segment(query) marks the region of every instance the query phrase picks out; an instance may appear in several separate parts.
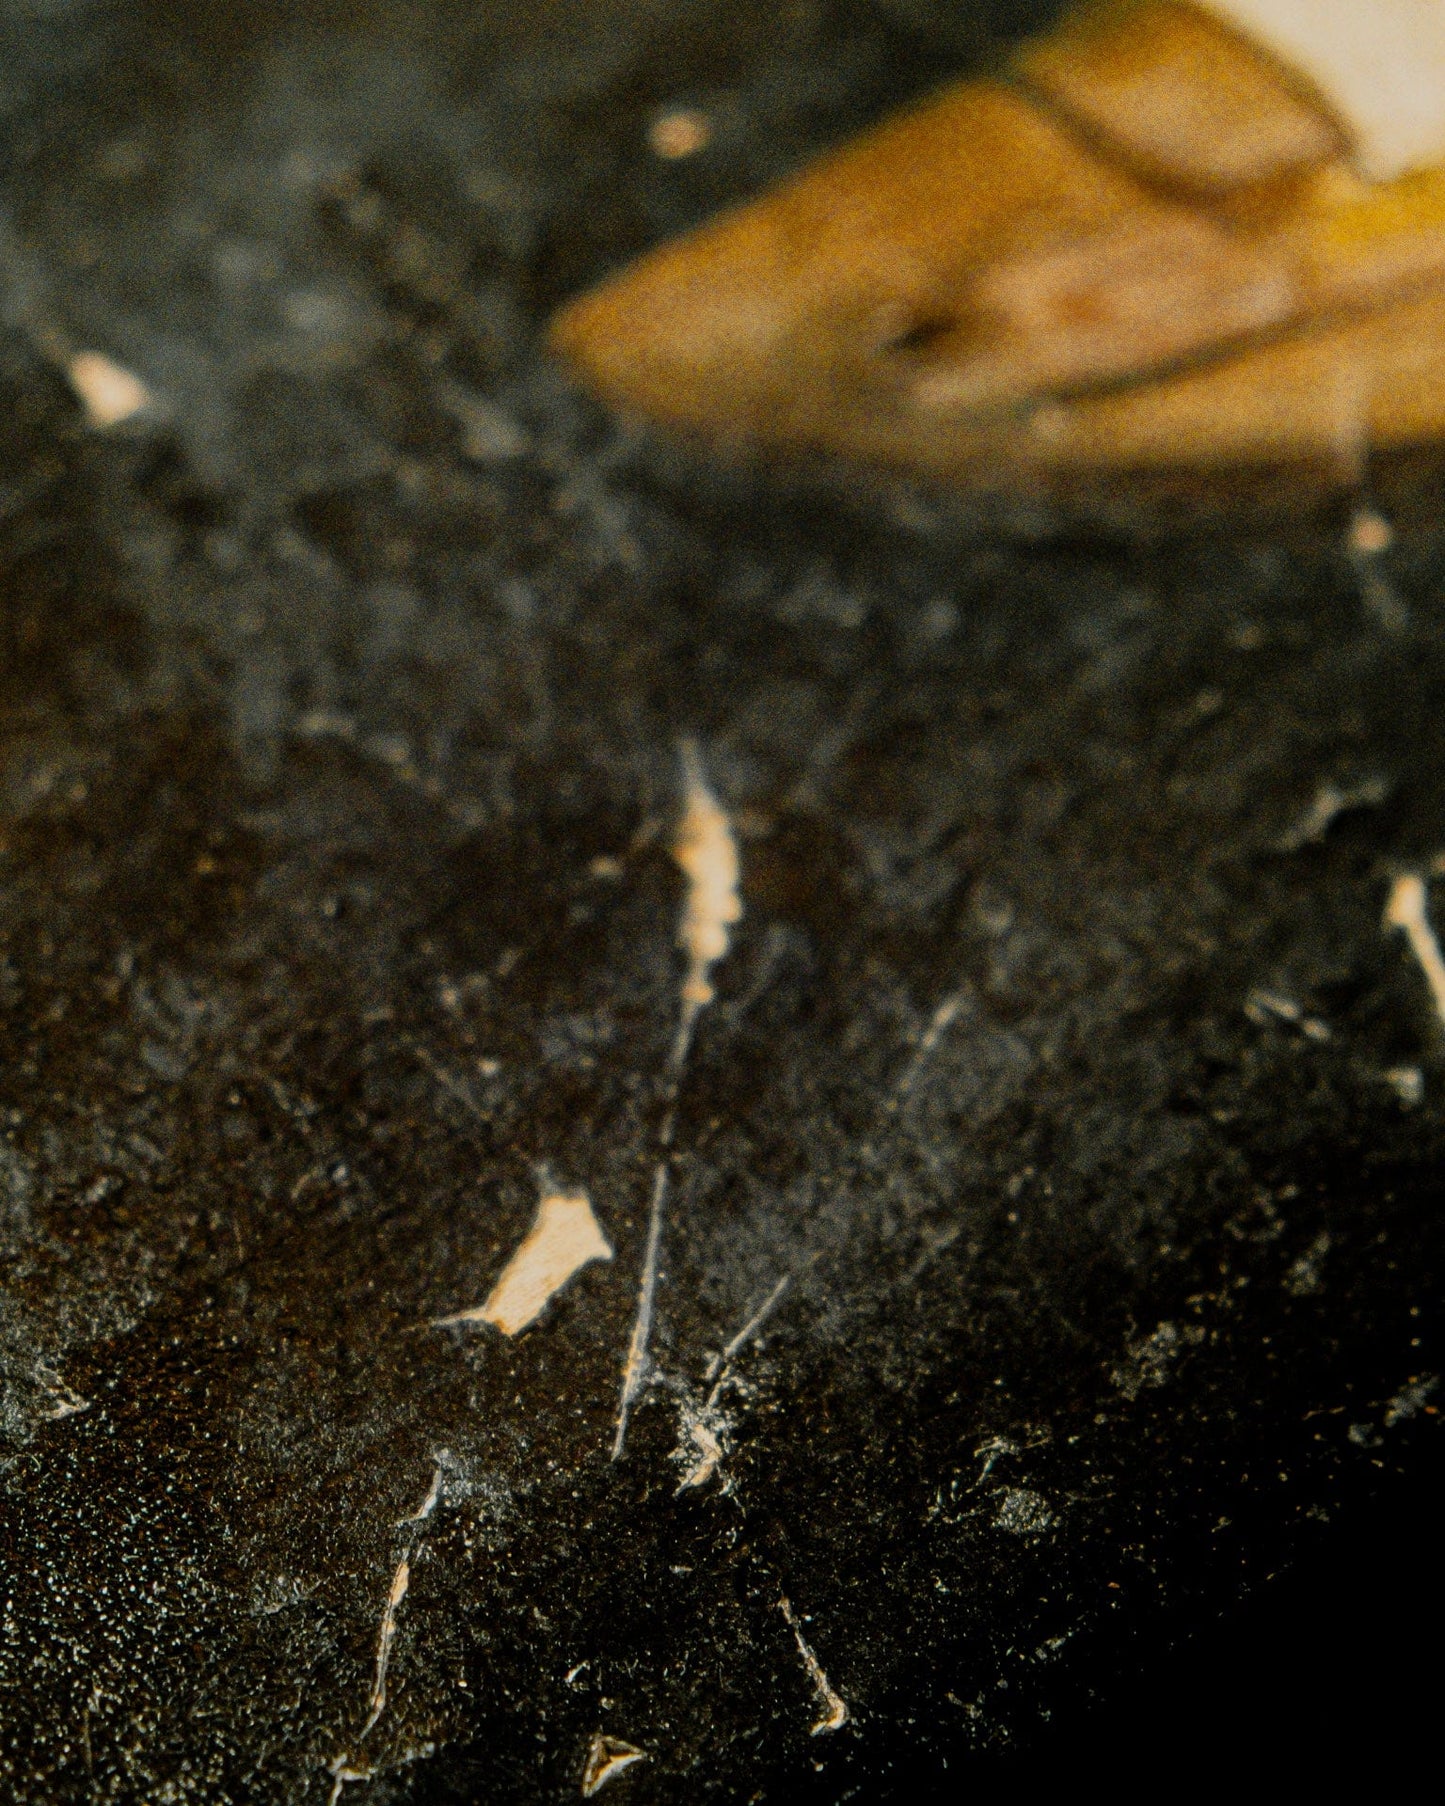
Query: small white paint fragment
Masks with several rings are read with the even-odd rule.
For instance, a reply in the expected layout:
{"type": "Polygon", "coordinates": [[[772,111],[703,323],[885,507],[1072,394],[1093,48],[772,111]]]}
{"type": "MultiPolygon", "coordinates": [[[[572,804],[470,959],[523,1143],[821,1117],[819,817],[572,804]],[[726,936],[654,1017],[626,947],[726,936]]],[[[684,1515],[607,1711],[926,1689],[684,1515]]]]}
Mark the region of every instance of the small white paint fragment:
{"type": "Polygon", "coordinates": [[[583,1798],[592,1798],[606,1785],[636,1763],[647,1759],[647,1752],[622,1739],[606,1735],[599,1731],[593,1735],[588,1748],[581,1777],[581,1793],[583,1798]]]}
{"type": "Polygon", "coordinates": [[[685,1469],[676,1489],[677,1494],[705,1485],[717,1473],[726,1454],[731,1422],[710,1398],[700,1406],[684,1395],[680,1400],[680,1427],[682,1438],[672,1457],[685,1469]]]}
{"type": "Polygon", "coordinates": [[[1385,1428],[1395,1428],[1400,1422],[1410,1420],[1421,1413],[1430,1411],[1429,1400],[1439,1386],[1439,1375],[1425,1375],[1412,1378],[1397,1394],[1388,1401],[1384,1417],[1385,1428]]]}
{"type": "Polygon", "coordinates": [[[528,437],[519,424],[504,410],[481,394],[448,386],[438,392],[438,399],[462,430],[462,455],[471,462],[485,464],[504,462],[522,456],[529,448],[528,437]]]}
{"type": "Polygon", "coordinates": [[[136,375],[99,352],[85,351],[72,356],[67,366],[67,376],[86,413],[88,422],[92,427],[103,430],[120,424],[144,410],[151,402],[150,392],[136,375]]]}
{"type": "Polygon", "coordinates": [[[549,1193],[540,1200],[534,1225],[507,1263],[485,1302],[476,1308],[437,1321],[437,1327],[476,1322],[488,1322],[507,1336],[514,1336],[537,1319],[550,1301],[583,1266],[594,1260],[611,1261],[614,1251],[597,1221],[586,1193],[549,1193]]]}
{"type": "Polygon", "coordinates": [[[1245,1013],[1256,1025],[1264,1026],[1273,1021],[1285,1023],[1296,1028],[1309,1039],[1319,1042],[1328,1041],[1331,1037],[1331,1030],[1323,1021],[1306,1013],[1293,999],[1278,993],[1257,989],[1250,993],[1244,1005],[1245,1013]]]}
{"type": "Polygon", "coordinates": [[[810,1734],[815,1736],[835,1732],[848,1722],[849,1712],[846,1703],[832,1686],[816,1655],[804,1637],[797,1617],[788,1599],[781,1597],[780,1608],[792,1632],[805,1669],[818,1697],[819,1715],[810,1728],[810,1734]]]}
{"type": "Polygon", "coordinates": [[[1335,821],[1342,815],[1356,810],[1377,807],[1388,799],[1391,786],[1385,778],[1371,777],[1351,785],[1339,785],[1333,782],[1323,784],[1302,816],[1276,843],[1281,852],[1294,852],[1323,841],[1335,821]]]}
{"type": "Polygon", "coordinates": [[[695,155],[706,147],[712,136],[712,123],[704,112],[690,108],[672,108],[658,115],[649,126],[647,136],[650,147],[657,156],[667,161],[678,161],[695,155]]]}
{"type": "Polygon", "coordinates": [[[714,999],[709,969],[729,951],[729,929],[741,919],[743,910],[740,894],[740,858],[732,824],[707,782],[696,746],[690,741],[683,746],[684,810],[673,849],[674,858],[689,883],[678,932],[679,942],[689,961],[682,993],[684,1017],[690,1029],[690,1017],[714,999]]]}
{"type": "Polygon", "coordinates": [[[397,1612],[408,1591],[411,1570],[409,1557],[404,1557],[396,1568],[382,1617],[378,1641],[374,1681],[370,1701],[370,1712],[360,1736],[365,1739],[383,1714],[387,1700],[387,1672],[396,1631],[397,1612]]]}
{"type": "Polygon", "coordinates": [[[1414,1108],[1422,1102],[1425,1088],[1423,1071],[1417,1066],[1397,1066],[1386,1070],[1382,1076],[1395,1092],[1403,1108],[1414,1108]]]}
{"type": "Polygon", "coordinates": [[[1386,906],[1385,925],[1404,932],[1427,981],[1437,1016],[1445,1026],[1445,960],[1427,914],[1427,893],[1425,881],[1418,873],[1405,873],[1395,880],[1386,906]]]}

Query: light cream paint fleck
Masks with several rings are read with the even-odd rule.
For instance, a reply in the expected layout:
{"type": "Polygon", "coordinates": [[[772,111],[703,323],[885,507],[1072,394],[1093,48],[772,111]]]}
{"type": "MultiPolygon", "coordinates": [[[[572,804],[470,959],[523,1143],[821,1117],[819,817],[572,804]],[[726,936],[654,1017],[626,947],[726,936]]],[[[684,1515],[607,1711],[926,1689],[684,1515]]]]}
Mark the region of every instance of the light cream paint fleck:
{"type": "Polygon", "coordinates": [[[1360,507],[1355,512],[1348,527],[1347,542],[1349,550],[1360,556],[1380,556],[1394,545],[1395,533],[1391,523],[1378,511],[1368,507],[1360,507]]]}
{"type": "Polygon", "coordinates": [[[510,1338],[534,1322],[553,1298],[583,1266],[595,1260],[611,1261],[614,1252],[596,1219],[587,1194],[551,1192],[541,1198],[533,1226],[509,1260],[483,1305],[436,1321],[441,1326],[487,1321],[510,1338]]]}
{"type": "Polygon", "coordinates": [[[677,935],[688,962],[682,989],[679,1045],[684,1055],[697,1012],[714,999],[710,968],[728,953],[731,929],[742,917],[739,852],[733,826],[707,782],[697,747],[689,741],[682,749],[684,809],[673,848],[673,856],[689,884],[677,935]]]}
{"type": "Polygon", "coordinates": [[[594,1733],[589,1745],[581,1777],[581,1793],[583,1798],[592,1798],[606,1785],[635,1764],[647,1759],[647,1752],[625,1740],[607,1735],[599,1731],[594,1733]]]}
{"type": "Polygon", "coordinates": [[[659,115],[650,124],[647,134],[649,145],[657,156],[668,161],[678,161],[692,156],[705,149],[712,137],[712,125],[707,113],[691,108],[673,108],[659,115]]]}
{"type": "Polygon", "coordinates": [[[1353,158],[1362,175],[1384,182],[1445,157],[1445,7],[1440,0],[1195,0],[1262,45],[1315,87],[1350,138],[1353,158]]]}
{"type": "Polygon", "coordinates": [[[397,1612],[408,1591],[411,1571],[409,1555],[400,1561],[394,1573],[391,1586],[383,1613],[378,1640],[374,1681],[370,1699],[370,1712],[360,1735],[364,1741],[385,1711],[387,1699],[387,1675],[392,1647],[396,1633],[397,1612]]]}
{"type": "Polygon", "coordinates": [[[815,1736],[835,1732],[848,1722],[849,1712],[846,1703],[832,1686],[816,1655],[804,1637],[799,1621],[788,1599],[784,1596],[780,1600],[780,1608],[793,1634],[806,1671],[818,1697],[819,1715],[809,1730],[815,1736]]]}
{"type": "Polygon", "coordinates": [[[84,351],[72,356],[67,365],[68,378],[85,411],[90,426],[103,430],[122,423],[144,410],[152,402],[150,392],[136,375],[100,352],[84,351]]]}
{"type": "Polygon", "coordinates": [[[1445,1026],[1445,959],[1428,916],[1428,898],[1425,880],[1417,873],[1406,873],[1395,879],[1385,910],[1385,925],[1404,932],[1426,979],[1438,1020],[1445,1026]]]}

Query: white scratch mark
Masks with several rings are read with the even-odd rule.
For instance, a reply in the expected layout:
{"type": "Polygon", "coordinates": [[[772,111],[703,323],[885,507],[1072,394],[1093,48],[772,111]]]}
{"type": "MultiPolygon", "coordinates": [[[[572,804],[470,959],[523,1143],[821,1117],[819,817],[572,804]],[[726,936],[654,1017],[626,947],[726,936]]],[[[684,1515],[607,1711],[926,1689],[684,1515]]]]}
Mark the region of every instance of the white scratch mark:
{"type": "MultiPolygon", "coordinates": [[[[793,1273],[785,1273],[776,1283],[766,1297],[719,1353],[710,1358],[705,1376],[710,1382],[726,1371],[735,1357],[759,1331],[780,1302],[791,1285],[793,1273]]],[[[717,1387],[714,1386],[712,1397],[716,1397],[717,1387]]]]}
{"type": "Polygon", "coordinates": [[[732,823],[710,788],[696,744],[688,740],[682,744],[683,811],[673,844],[673,856],[688,882],[677,933],[678,942],[688,959],[680,992],[678,1024],[669,1062],[670,1100],[657,1136],[665,1155],[656,1168],[637,1309],[622,1381],[611,1461],[624,1453],[630,1415],[651,1371],[648,1351],[654,1314],[659,1255],[674,1125],[676,1096],[687,1061],[698,1016],[714,996],[710,969],[728,952],[731,927],[741,920],[740,859],[732,823]]]}
{"type": "MultiPolygon", "coordinates": [[[[417,1511],[397,1521],[395,1527],[402,1528],[423,1523],[433,1515],[441,1499],[444,1474],[443,1463],[439,1460],[435,1468],[432,1480],[427,1494],[417,1511]]],[[[448,1453],[444,1449],[443,1458],[448,1453]]]]}
{"type": "Polygon", "coordinates": [[[797,1617],[788,1599],[784,1596],[780,1600],[780,1608],[793,1634],[806,1671],[818,1697],[820,1715],[809,1729],[814,1736],[835,1732],[848,1722],[849,1714],[846,1703],[832,1686],[816,1655],[804,1637],[797,1617]]]}
{"type": "Polygon", "coordinates": [[[1395,879],[1386,907],[1385,924],[1404,932],[1427,981],[1437,1016],[1445,1026],[1445,960],[1427,914],[1427,891],[1424,879],[1417,873],[1406,873],[1395,879]]]}
{"type": "Polygon", "coordinates": [[[370,1712],[360,1734],[362,1741],[367,1737],[384,1712],[387,1701],[387,1672],[396,1631],[397,1613],[409,1587],[411,1570],[409,1554],[401,1559],[395,1571],[381,1621],[377,1650],[374,1682],[370,1698],[370,1712]]]}
{"type": "Polygon", "coordinates": [[[679,1071],[685,1062],[698,1014],[714,997],[710,968],[726,955],[730,941],[729,929],[742,919],[739,852],[733,826],[707,782],[697,747],[691,740],[682,746],[684,811],[673,847],[673,857],[689,883],[678,930],[678,940],[689,961],[682,986],[679,1024],[672,1057],[673,1071],[679,1071]]]}
{"type": "MultiPolygon", "coordinates": [[[[761,1329],[789,1289],[795,1274],[785,1273],[719,1352],[710,1355],[703,1376],[712,1386],[700,1405],[686,1387],[678,1386],[681,1440],[672,1457],[686,1466],[674,1496],[707,1484],[718,1472],[729,1451],[733,1421],[720,1403],[725,1386],[738,1384],[730,1374],[734,1360],[761,1329]]],[[[722,1492],[731,1492],[731,1481],[723,1481],[722,1492]]]]}
{"type": "Polygon", "coordinates": [[[624,1452],[627,1428],[632,1410],[645,1384],[650,1364],[648,1352],[654,1309],[663,1213],[669,1177],[668,1162],[663,1160],[656,1169],[637,1308],[622,1383],[614,1442],[610,1459],[616,1462],[624,1452]]]}
{"type": "Polygon", "coordinates": [[[1323,840],[1338,816],[1354,810],[1377,807],[1388,798],[1392,786],[1385,778],[1373,777],[1352,785],[1340,786],[1331,781],[1323,784],[1302,816],[1276,843],[1279,851],[1294,852],[1323,840]]]}
{"type": "Polygon", "coordinates": [[[429,1050],[419,1044],[415,1044],[413,1049],[419,1061],[432,1075],[447,1093],[460,1103],[479,1123],[489,1123],[490,1119],[487,1113],[478,1103],[468,1086],[433,1057],[429,1050]]]}
{"type": "Polygon", "coordinates": [[[920,1075],[944,1035],[957,1018],[967,998],[967,992],[961,989],[944,1000],[935,1011],[927,1028],[917,1044],[913,1058],[895,1090],[892,1102],[893,1108],[910,1094],[920,1075]]]}
{"type": "Polygon", "coordinates": [[[1256,989],[1249,994],[1244,1005],[1245,1012],[1256,1025],[1265,1026],[1271,1021],[1280,1021],[1297,1028],[1309,1039],[1319,1042],[1331,1040],[1331,1032],[1327,1024],[1317,1018],[1306,1014],[1295,1001],[1279,993],[1256,989]]]}
{"type": "Polygon", "coordinates": [[[488,1322],[510,1338],[535,1322],[551,1300],[583,1266],[595,1260],[611,1261],[614,1252],[596,1219],[586,1192],[550,1192],[540,1199],[533,1226],[509,1260],[484,1303],[464,1312],[436,1320],[436,1328],[476,1322],[488,1322]]]}
{"type": "Polygon", "coordinates": [[[608,1783],[636,1763],[647,1759],[647,1752],[622,1739],[606,1735],[599,1731],[594,1733],[589,1745],[581,1777],[581,1792],[583,1798],[592,1798],[608,1783]]]}

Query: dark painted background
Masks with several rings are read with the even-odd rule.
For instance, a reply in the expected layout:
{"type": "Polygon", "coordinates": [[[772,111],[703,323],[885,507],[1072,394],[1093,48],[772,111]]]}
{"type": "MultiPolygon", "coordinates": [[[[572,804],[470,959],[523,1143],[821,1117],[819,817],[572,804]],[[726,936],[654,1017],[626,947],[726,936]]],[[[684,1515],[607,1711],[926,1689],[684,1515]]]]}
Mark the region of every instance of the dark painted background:
{"type": "Polygon", "coordinates": [[[1380,922],[1392,875],[1445,849],[1440,538],[1417,527],[1362,585],[1333,524],[1274,540],[1002,540],[933,499],[778,472],[714,471],[617,429],[538,356],[538,325],[565,293],[992,49],[1036,9],[832,6],[11,4],[0,71],[0,1001],[4,1007],[0,1763],[16,1800],[325,1800],[338,1757],[375,1774],[347,1802],[572,1799],[596,1731],[647,1751],[602,1799],[881,1799],[1056,1773],[1237,1769],[1258,1737],[1288,1772],[1368,1756],[1378,1777],[1420,1748],[1428,1667],[1406,1645],[1437,1600],[1441,1033],[1417,964],[1380,922]],[[687,737],[739,830],[745,911],[682,1083],[649,1389],[620,1463],[608,1462],[678,1009],[680,877],[668,852],[687,737]],[[588,1190],[618,1257],[587,1269],[522,1338],[421,1327],[479,1302],[532,1218],[540,1175],[588,1190]],[[710,1486],[677,1493],[709,1360],[785,1273],[792,1284],[718,1402],[726,1460],[710,1486]],[[110,434],[87,431],[62,372],[87,347],[140,374],[156,405],[110,434]],[[647,149],[656,108],[704,106],[713,143],[676,167],[647,149]],[[383,1601],[409,1546],[383,1717],[362,1740],[383,1601]],[[824,1736],[783,1598],[852,1716],[824,1736]],[[1309,840],[1298,829],[1329,784],[1370,798],[1309,840]],[[396,1528],[440,1473],[439,1506],[420,1531],[396,1528]]]}

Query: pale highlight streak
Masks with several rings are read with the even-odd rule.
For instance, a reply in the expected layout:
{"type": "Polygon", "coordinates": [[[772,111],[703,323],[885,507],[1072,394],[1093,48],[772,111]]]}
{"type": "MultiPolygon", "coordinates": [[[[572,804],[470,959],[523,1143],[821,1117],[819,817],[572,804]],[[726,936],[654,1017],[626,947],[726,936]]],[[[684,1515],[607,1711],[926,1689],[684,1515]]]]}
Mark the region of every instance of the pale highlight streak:
{"type": "Polygon", "coordinates": [[[820,1715],[809,1729],[813,1736],[835,1732],[848,1722],[849,1714],[847,1704],[834,1689],[814,1652],[803,1636],[800,1624],[788,1599],[784,1596],[780,1600],[780,1608],[793,1634],[806,1671],[818,1697],[820,1715]]]}
{"type": "Polygon", "coordinates": [[[1428,983],[1437,1017],[1445,1026],[1445,959],[1427,913],[1427,893],[1425,881],[1418,873],[1407,873],[1397,878],[1392,888],[1385,912],[1385,925],[1403,930],[1428,983]]]}

